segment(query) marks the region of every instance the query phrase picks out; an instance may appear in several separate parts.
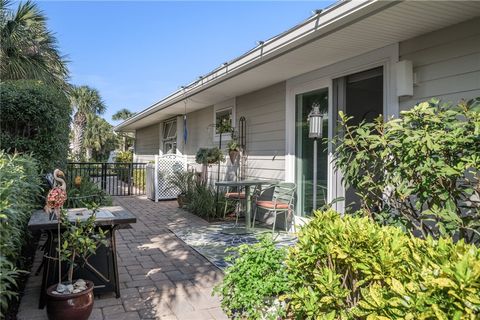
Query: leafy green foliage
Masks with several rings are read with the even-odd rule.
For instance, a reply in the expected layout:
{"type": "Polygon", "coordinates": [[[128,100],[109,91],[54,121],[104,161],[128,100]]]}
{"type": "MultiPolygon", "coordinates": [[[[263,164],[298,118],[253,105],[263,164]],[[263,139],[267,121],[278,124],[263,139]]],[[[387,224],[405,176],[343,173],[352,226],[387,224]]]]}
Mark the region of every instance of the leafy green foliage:
{"type": "Polygon", "coordinates": [[[47,28],[46,17],[35,2],[27,1],[19,4],[15,3],[17,10],[11,8],[12,1],[6,0],[0,0],[0,72],[2,81],[9,80],[29,79],[38,80],[48,84],[52,84],[64,88],[69,86],[66,82],[68,76],[67,61],[59,52],[55,35],[47,28]]]}
{"type": "Polygon", "coordinates": [[[192,186],[191,190],[187,190],[186,197],[186,206],[187,210],[201,217],[208,219],[217,219],[224,215],[223,214],[226,199],[223,194],[218,194],[218,203],[216,196],[216,190],[212,187],[204,183],[199,181],[195,181],[192,186]]]}
{"type": "Polygon", "coordinates": [[[86,220],[82,221],[78,218],[75,222],[71,222],[68,218],[67,211],[63,209],[61,212],[61,225],[65,230],[61,236],[61,248],[59,255],[61,261],[65,261],[69,264],[68,282],[72,284],[74,267],[78,260],[84,261],[87,257],[96,253],[97,246],[101,244],[106,244],[106,235],[102,228],[95,228],[96,213],[98,210],[98,205],[92,204],[93,205],[89,208],[92,213],[86,220]]]}
{"type": "MultiPolygon", "coordinates": [[[[115,162],[118,163],[123,163],[128,164],[133,163],[133,155],[132,151],[121,151],[116,154],[115,158],[115,162]]],[[[130,167],[127,165],[118,165],[120,166],[116,166],[115,172],[117,175],[118,179],[119,179],[125,182],[128,182],[128,178],[130,167]]]]}
{"type": "Polygon", "coordinates": [[[278,319],[279,316],[285,316],[284,311],[279,303],[277,297],[287,291],[287,277],[283,263],[286,255],[286,249],[277,249],[272,241],[271,237],[264,237],[260,242],[252,245],[244,244],[235,249],[236,253],[230,259],[235,259],[235,263],[226,269],[223,282],[215,287],[214,292],[221,296],[221,305],[224,311],[232,318],[249,319],[278,319]]]}
{"type": "Polygon", "coordinates": [[[78,186],[74,184],[74,176],[67,181],[67,197],[66,208],[82,208],[86,207],[92,203],[97,203],[102,206],[112,206],[112,201],[111,197],[94,182],[90,181],[88,177],[81,177],[81,182],[78,186]]]}
{"type": "Polygon", "coordinates": [[[69,93],[70,102],[74,113],[73,117],[72,130],[71,134],[72,136],[72,157],[74,161],[80,161],[84,156],[84,137],[89,115],[94,115],[101,114],[106,110],[106,106],[98,90],[85,85],[81,86],[74,86],[69,93]]]}
{"type": "Polygon", "coordinates": [[[133,171],[133,175],[132,180],[133,178],[133,184],[137,187],[141,189],[145,189],[146,183],[146,170],[144,169],[134,169],[133,171]]]}
{"type": "Polygon", "coordinates": [[[239,151],[239,147],[240,148],[237,140],[235,139],[230,140],[227,144],[227,147],[228,151],[239,151]]]}
{"type": "Polygon", "coordinates": [[[68,100],[63,92],[55,87],[46,85],[38,81],[7,81],[0,84],[1,110],[0,125],[1,129],[0,140],[1,148],[10,152],[32,152],[34,157],[39,161],[39,169],[44,172],[50,172],[57,167],[65,167],[69,147],[68,136],[71,111],[68,100]]]}
{"type": "Polygon", "coordinates": [[[207,165],[216,164],[225,160],[225,158],[221,150],[217,147],[212,147],[214,148],[201,148],[197,151],[196,156],[196,162],[199,164],[207,165]]]}
{"type": "Polygon", "coordinates": [[[119,138],[115,134],[113,130],[113,126],[109,124],[106,120],[95,114],[87,114],[87,123],[85,128],[83,144],[84,149],[87,150],[87,160],[93,159],[94,161],[101,162],[107,161],[111,151],[115,150],[115,149],[119,143],[119,138]]]}
{"type": "Polygon", "coordinates": [[[34,159],[29,156],[16,154],[9,155],[0,150],[0,262],[0,318],[9,305],[10,301],[18,295],[16,289],[18,276],[22,273],[23,261],[21,256],[22,248],[29,239],[27,231],[27,223],[35,207],[36,199],[40,192],[37,163],[34,159]]]}
{"type": "Polygon", "coordinates": [[[112,115],[112,120],[117,121],[122,120],[126,120],[136,114],[136,112],[133,112],[125,108],[120,108],[116,113],[112,115]]]}
{"type": "Polygon", "coordinates": [[[343,172],[345,182],[354,187],[361,200],[361,205],[365,212],[383,224],[393,224],[419,233],[424,237],[429,235],[436,237],[447,235],[458,237],[468,242],[477,242],[480,238],[480,179],[480,99],[462,102],[457,105],[443,104],[436,100],[420,103],[411,110],[401,112],[401,117],[384,123],[380,118],[374,123],[363,123],[358,126],[348,126],[348,116],[340,114],[342,125],[342,133],[336,140],[335,160],[337,168],[343,172]]]}
{"type": "Polygon", "coordinates": [[[286,297],[289,302],[289,312],[298,319],[435,319],[477,319],[480,315],[480,250],[473,245],[465,244],[462,240],[454,244],[450,238],[442,238],[435,240],[430,237],[424,240],[405,233],[399,228],[379,225],[367,217],[340,216],[332,210],[324,212],[316,212],[313,220],[300,231],[298,242],[289,252],[286,262],[289,279],[286,297]]]}
{"type": "Polygon", "coordinates": [[[187,195],[187,194],[192,192],[195,185],[195,179],[196,175],[194,172],[188,171],[177,171],[168,177],[168,183],[174,187],[178,188],[181,194],[187,195]]]}
{"type": "Polygon", "coordinates": [[[120,163],[129,163],[133,162],[133,153],[130,151],[121,151],[117,153],[115,157],[115,162],[120,163]]]}

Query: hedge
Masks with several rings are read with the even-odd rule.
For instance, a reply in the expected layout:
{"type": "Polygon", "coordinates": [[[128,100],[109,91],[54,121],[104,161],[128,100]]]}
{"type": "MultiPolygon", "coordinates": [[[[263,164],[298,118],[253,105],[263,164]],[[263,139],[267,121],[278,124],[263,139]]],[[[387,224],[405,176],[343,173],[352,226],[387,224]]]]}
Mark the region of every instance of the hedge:
{"type": "Polygon", "coordinates": [[[227,269],[223,282],[215,290],[221,297],[222,308],[229,316],[239,319],[306,319],[359,319],[376,320],[399,319],[480,319],[480,249],[463,241],[453,242],[451,238],[421,239],[408,234],[396,227],[379,225],[367,217],[341,216],[332,209],[325,212],[316,212],[314,219],[300,230],[297,243],[289,249],[286,259],[279,262],[283,250],[264,242],[248,246],[244,245],[235,257],[235,264],[227,269]]]}
{"type": "Polygon", "coordinates": [[[324,318],[329,319],[478,319],[480,315],[480,249],[462,241],[454,243],[451,238],[442,238],[435,240],[430,237],[424,240],[405,233],[398,227],[383,227],[365,217],[361,218],[349,216],[340,217],[338,213],[331,210],[326,212],[317,212],[314,219],[301,230],[297,244],[289,253],[286,262],[289,279],[286,296],[289,303],[289,311],[298,319],[324,318]]]}
{"type": "Polygon", "coordinates": [[[36,199],[40,192],[37,162],[29,156],[21,156],[17,154],[9,155],[0,150],[0,219],[1,223],[0,228],[0,318],[5,310],[8,308],[9,302],[17,296],[16,287],[18,278],[20,274],[26,272],[20,270],[23,266],[23,259],[21,255],[22,248],[26,243],[29,238],[26,227],[29,219],[35,207],[36,199]]]}
{"type": "Polygon", "coordinates": [[[0,148],[11,153],[16,152],[31,152],[39,162],[39,169],[43,172],[49,172],[58,167],[64,167],[68,154],[69,146],[70,118],[71,110],[69,102],[65,94],[56,87],[44,84],[38,81],[28,80],[20,80],[16,81],[5,81],[0,84],[1,113],[0,122],[0,148]]]}

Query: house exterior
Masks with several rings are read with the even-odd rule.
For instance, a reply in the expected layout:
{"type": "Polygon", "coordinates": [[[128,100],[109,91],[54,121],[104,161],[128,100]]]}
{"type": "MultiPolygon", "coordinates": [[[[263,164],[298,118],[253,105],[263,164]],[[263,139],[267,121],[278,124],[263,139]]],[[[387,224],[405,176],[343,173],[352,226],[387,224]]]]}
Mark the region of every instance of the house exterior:
{"type": "MultiPolygon", "coordinates": [[[[195,154],[200,147],[219,146],[219,135],[215,132],[214,124],[224,118],[230,118],[237,129],[241,118],[246,122],[246,145],[241,162],[243,178],[274,179],[297,182],[297,216],[308,215],[311,210],[313,159],[312,139],[308,138],[307,118],[313,104],[320,105],[324,118],[323,128],[324,136],[330,138],[334,136],[338,112],[342,111],[354,117],[354,121],[369,120],[381,114],[386,118],[398,116],[400,111],[435,96],[451,102],[480,96],[480,1],[400,1],[340,1],[314,15],[302,23],[273,38],[261,43],[250,51],[203,76],[117,126],[115,131],[135,132],[135,161],[150,161],[157,155],[172,152],[186,156],[188,164],[195,165],[195,154]],[[185,124],[189,136],[184,140],[185,124]]],[[[332,144],[326,143],[318,150],[318,198],[327,203],[338,197],[351,197],[341,183],[341,174],[334,171],[332,160],[332,144]]],[[[234,179],[239,175],[237,165],[227,160],[222,165],[221,179],[234,179]]],[[[336,210],[343,211],[344,203],[338,202],[336,210]]],[[[223,136],[222,149],[230,138],[223,136]]]]}

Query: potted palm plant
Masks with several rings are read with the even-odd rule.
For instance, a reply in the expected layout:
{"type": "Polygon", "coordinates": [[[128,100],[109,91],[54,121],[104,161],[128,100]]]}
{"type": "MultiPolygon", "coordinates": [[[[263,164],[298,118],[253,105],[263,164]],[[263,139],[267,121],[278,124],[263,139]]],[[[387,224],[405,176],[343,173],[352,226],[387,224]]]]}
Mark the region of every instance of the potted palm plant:
{"type": "Polygon", "coordinates": [[[67,277],[67,281],[63,282],[61,265],[59,269],[59,283],[51,286],[47,290],[47,315],[50,320],[68,319],[69,320],[84,320],[88,319],[92,311],[93,305],[93,282],[88,280],[78,279],[74,282],[73,275],[75,265],[85,263],[89,255],[95,254],[98,245],[105,244],[105,235],[103,231],[95,227],[96,214],[98,210],[98,206],[95,203],[84,215],[87,219],[81,220],[78,216],[74,222],[70,221],[66,210],[61,208],[58,220],[64,231],[58,239],[59,243],[58,254],[60,263],[65,262],[68,266],[67,277]]]}
{"type": "Polygon", "coordinates": [[[195,172],[185,171],[178,171],[168,177],[169,184],[173,187],[177,188],[180,192],[177,197],[177,201],[180,209],[187,203],[187,196],[188,192],[190,192],[193,187],[194,180],[195,176],[195,172]]]}

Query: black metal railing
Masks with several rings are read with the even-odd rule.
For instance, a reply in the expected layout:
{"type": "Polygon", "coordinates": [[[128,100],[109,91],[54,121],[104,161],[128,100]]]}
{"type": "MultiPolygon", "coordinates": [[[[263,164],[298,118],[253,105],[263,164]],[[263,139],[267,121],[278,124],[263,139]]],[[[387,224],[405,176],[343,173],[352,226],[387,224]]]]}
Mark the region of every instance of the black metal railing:
{"type": "Polygon", "coordinates": [[[146,173],[146,163],[116,163],[94,162],[70,162],[67,166],[66,175],[67,181],[72,185],[81,180],[87,179],[90,182],[95,184],[111,196],[145,195],[146,173]]]}

